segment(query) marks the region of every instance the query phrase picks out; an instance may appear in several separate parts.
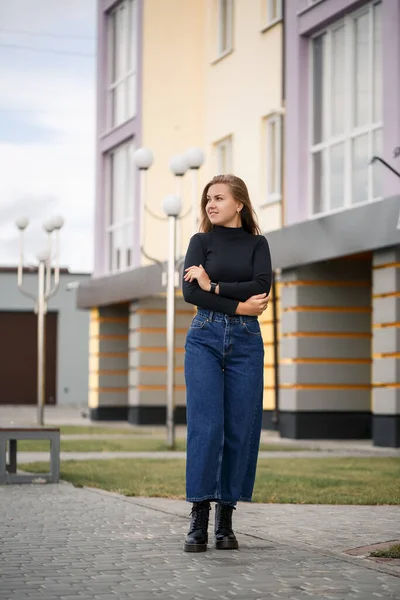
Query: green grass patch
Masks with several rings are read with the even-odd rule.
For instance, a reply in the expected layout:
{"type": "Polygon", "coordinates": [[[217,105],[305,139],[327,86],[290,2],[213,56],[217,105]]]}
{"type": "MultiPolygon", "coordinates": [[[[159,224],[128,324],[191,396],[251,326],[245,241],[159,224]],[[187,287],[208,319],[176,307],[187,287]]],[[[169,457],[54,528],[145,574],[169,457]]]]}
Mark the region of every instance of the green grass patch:
{"type": "MultiPolygon", "coordinates": [[[[259,459],[253,501],[263,503],[330,504],[372,505],[400,503],[400,491],[398,483],[400,479],[400,458],[378,458],[271,459],[259,459]]],[[[96,461],[61,461],[61,478],[77,485],[99,488],[131,496],[163,497],[185,499],[185,461],[181,460],[112,459],[96,461]]],[[[43,463],[23,465],[24,470],[41,473],[45,467],[43,463]]]]}
{"type": "Polygon", "coordinates": [[[400,458],[367,458],[288,459],[276,459],[272,461],[264,460],[259,461],[254,496],[255,502],[265,502],[317,504],[354,504],[358,505],[395,504],[400,504],[400,488],[398,483],[400,475],[400,458]]]}
{"type": "Polygon", "coordinates": [[[374,557],[383,558],[400,559],[400,544],[395,544],[386,549],[374,551],[370,553],[370,556],[374,557]]]}
{"type": "MultiPolygon", "coordinates": [[[[136,451],[140,452],[161,451],[167,451],[168,449],[165,438],[151,437],[128,437],[126,436],[120,439],[94,439],[72,440],[63,440],[61,437],[61,451],[66,452],[109,452],[136,451]]],[[[49,451],[49,441],[43,440],[24,440],[17,443],[18,452],[34,452],[49,451]]],[[[269,444],[261,444],[260,451],[284,451],[307,450],[307,448],[298,448],[291,446],[284,446],[269,444]]],[[[186,447],[186,440],[183,438],[176,438],[176,451],[185,451],[186,447]]]]}

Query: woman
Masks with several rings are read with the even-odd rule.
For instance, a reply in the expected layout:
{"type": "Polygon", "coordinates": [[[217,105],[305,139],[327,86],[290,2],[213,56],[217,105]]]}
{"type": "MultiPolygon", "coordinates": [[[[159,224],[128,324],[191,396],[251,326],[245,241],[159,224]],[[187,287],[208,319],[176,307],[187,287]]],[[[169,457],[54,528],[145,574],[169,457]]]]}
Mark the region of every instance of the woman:
{"type": "Polygon", "coordinates": [[[191,524],[184,546],[185,551],[198,552],[207,550],[210,501],[216,501],[215,528],[215,543],[217,549],[238,549],[238,542],[232,530],[232,514],[238,500],[250,501],[253,490],[261,429],[263,389],[264,349],[258,318],[267,307],[272,275],[269,247],[257,224],[246,185],[240,178],[232,175],[221,175],[213,178],[204,189],[201,202],[201,232],[191,238],[185,261],[183,284],[183,294],[186,302],[196,305],[198,309],[187,335],[185,347],[185,376],[187,392],[187,453],[186,484],[187,500],[193,503],[191,524]]]}

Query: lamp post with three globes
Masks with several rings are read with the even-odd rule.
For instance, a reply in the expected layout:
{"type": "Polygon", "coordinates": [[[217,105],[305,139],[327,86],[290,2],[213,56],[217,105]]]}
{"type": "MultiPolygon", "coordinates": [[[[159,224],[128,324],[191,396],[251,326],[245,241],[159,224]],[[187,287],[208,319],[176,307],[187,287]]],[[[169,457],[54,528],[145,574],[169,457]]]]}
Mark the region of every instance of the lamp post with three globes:
{"type": "Polygon", "coordinates": [[[179,287],[180,243],[180,238],[177,234],[177,222],[191,213],[191,234],[196,233],[198,221],[197,214],[197,173],[204,161],[204,153],[200,148],[192,147],[185,154],[172,157],[169,166],[177,181],[177,187],[176,194],[168,194],[161,204],[166,217],[162,217],[152,212],[146,205],[146,180],[147,172],[153,163],[153,152],[146,148],[140,148],[133,153],[133,162],[140,172],[141,206],[141,253],[156,264],[161,262],[148,256],[145,251],[143,237],[144,217],[146,212],[160,220],[168,220],[168,253],[166,279],[162,273],[162,285],[166,284],[167,290],[166,323],[167,369],[166,396],[166,412],[167,446],[172,450],[175,446],[175,422],[174,418],[175,406],[175,312],[175,289],[179,287]],[[180,217],[182,206],[182,179],[189,168],[192,172],[192,199],[189,211],[180,217]]]}
{"type": "Polygon", "coordinates": [[[36,257],[38,261],[38,293],[36,295],[28,291],[23,288],[24,243],[24,233],[29,224],[29,220],[25,217],[18,218],[15,223],[20,232],[20,251],[18,269],[18,286],[22,294],[31,298],[35,304],[34,310],[37,315],[37,425],[44,426],[45,383],[45,316],[47,312],[47,303],[50,297],[55,295],[59,287],[59,276],[60,272],[59,261],[60,248],[59,245],[59,239],[60,231],[64,224],[64,219],[60,216],[56,216],[44,223],[44,228],[48,235],[48,244],[46,248],[37,253],[36,257]],[[52,265],[54,259],[54,282],[52,286],[52,265]],[[53,235],[55,238],[55,248],[53,257],[53,235]]]}

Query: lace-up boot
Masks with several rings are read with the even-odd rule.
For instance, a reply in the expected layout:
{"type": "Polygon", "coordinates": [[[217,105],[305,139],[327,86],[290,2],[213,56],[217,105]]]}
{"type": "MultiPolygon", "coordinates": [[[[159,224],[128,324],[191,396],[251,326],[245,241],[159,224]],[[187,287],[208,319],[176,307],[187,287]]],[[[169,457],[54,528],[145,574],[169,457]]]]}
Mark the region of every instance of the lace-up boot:
{"type": "Polygon", "coordinates": [[[215,513],[215,545],[216,549],[238,549],[238,542],[234,533],[232,530],[232,515],[234,508],[234,506],[217,503],[215,513]]]}
{"type": "Polygon", "coordinates": [[[189,531],[186,538],[184,546],[184,551],[189,552],[203,552],[207,550],[209,513],[211,509],[210,504],[207,500],[203,502],[197,502],[193,503],[193,507],[191,513],[191,519],[189,531]]]}

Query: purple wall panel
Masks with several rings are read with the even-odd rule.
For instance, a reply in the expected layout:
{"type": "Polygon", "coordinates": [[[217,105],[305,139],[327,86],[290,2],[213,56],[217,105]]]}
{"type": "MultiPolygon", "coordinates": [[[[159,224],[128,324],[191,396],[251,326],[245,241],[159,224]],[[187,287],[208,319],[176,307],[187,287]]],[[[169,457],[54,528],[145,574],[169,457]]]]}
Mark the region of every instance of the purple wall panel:
{"type": "MultiPolygon", "coordinates": [[[[95,220],[95,243],[94,276],[102,276],[106,271],[106,247],[105,217],[106,209],[105,182],[105,174],[106,153],[116,146],[132,138],[136,139],[135,144],[139,147],[141,140],[142,90],[142,38],[143,0],[138,0],[138,44],[137,55],[138,59],[137,72],[137,112],[135,117],[117,128],[106,132],[106,111],[107,63],[108,59],[107,52],[107,18],[106,13],[116,5],[119,0],[98,0],[97,10],[98,18],[98,51],[97,74],[97,118],[96,187],[95,220]]],[[[139,261],[140,249],[136,243],[134,251],[134,261],[139,261]]],[[[139,202],[139,180],[133,195],[137,203],[139,202]]],[[[137,223],[133,234],[135,239],[139,239],[139,224],[137,223]]],[[[135,209],[136,215],[138,211],[138,205],[135,209]]]]}
{"type": "Polygon", "coordinates": [[[284,29],[285,49],[284,53],[285,59],[285,90],[286,94],[285,105],[285,138],[284,142],[285,154],[285,187],[284,220],[285,226],[289,225],[297,221],[297,209],[298,198],[297,193],[299,186],[298,178],[299,176],[299,168],[297,164],[297,150],[299,146],[298,133],[298,125],[299,117],[295,100],[299,94],[299,74],[297,66],[298,59],[297,58],[298,40],[296,6],[286,0],[285,13],[284,29]],[[291,148],[290,152],[287,150],[291,148]]]}
{"type": "MultiPolygon", "coordinates": [[[[383,158],[398,171],[400,171],[400,158],[393,159],[393,151],[395,147],[400,146],[400,0],[384,0],[383,9],[382,30],[383,74],[383,121],[384,125],[383,136],[383,158]]],[[[384,196],[391,196],[399,194],[400,188],[400,179],[386,169],[384,171],[383,190],[384,196]]]]}
{"type": "Polygon", "coordinates": [[[286,55],[285,84],[286,88],[285,145],[286,150],[285,157],[285,207],[284,224],[288,226],[306,218],[307,210],[307,169],[308,135],[308,42],[306,38],[299,36],[298,31],[298,21],[296,5],[290,1],[286,3],[285,22],[286,55]]]}
{"type": "Polygon", "coordinates": [[[352,12],[370,0],[326,0],[320,3],[310,6],[299,14],[299,35],[310,35],[317,29],[324,27],[332,21],[340,18],[346,13],[352,12]]]}

